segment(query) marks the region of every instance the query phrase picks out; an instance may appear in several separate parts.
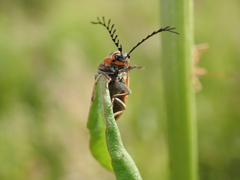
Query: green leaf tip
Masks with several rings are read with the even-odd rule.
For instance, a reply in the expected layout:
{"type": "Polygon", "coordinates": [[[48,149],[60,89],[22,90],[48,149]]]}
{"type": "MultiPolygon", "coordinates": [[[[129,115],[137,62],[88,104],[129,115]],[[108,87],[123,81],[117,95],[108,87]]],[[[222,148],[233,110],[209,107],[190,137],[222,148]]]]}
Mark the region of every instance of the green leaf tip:
{"type": "Polygon", "coordinates": [[[90,132],[91,137],[90,140],[90,149],[93,155],[99,163],[109,170],[114,170],[115,175],[117,180],[142,180],[141,176],[134,162],[130,156],[125,149],[122,142],[120,132],[113,114],[111,98],[110,97],[108,85],[110,79],[105,75],[100,74],[97,78],[95,83],[93,95],[93,100],[92,105],[90,109],[89,117],[87,126],[90,132]]]}

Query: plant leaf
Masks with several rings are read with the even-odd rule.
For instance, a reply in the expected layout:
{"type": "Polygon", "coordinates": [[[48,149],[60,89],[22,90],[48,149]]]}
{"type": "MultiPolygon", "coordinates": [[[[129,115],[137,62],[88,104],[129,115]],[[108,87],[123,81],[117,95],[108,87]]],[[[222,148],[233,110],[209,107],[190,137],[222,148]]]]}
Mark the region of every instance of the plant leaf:
{"type": "Polygon", "coordinates": [[[106,120],[107,129],[106,132],[107,143],[108,149],[112,159],[112,164],[117,180],[142,180],[141,176],[134,162],[131,157],[126,150],[123,145],[119,129],[115,120],[113,116],[109,116],[106,120]]]}
{"type": "Polygon", "coordinates": [[[87,126],[90,132],[90,149],[92,154],[101,165],[107,169],[111,171],[113,171],[111,163],[111,158],[108,151],[106,143],[105,130],[106,132],[106,122],[104,116],[104,107],[106,107],[102,104],[110,104],[111,107],[111,102],[108,90],[108,84],[109,80],[104,76],[103,75],[99,75],[96,80],[95,85],[93,91],[93,101],[90,109],[87,126]]]}
{"type": "Polygon", "coordinates": [[[91,136],[90,143],[90,148],[93,155],[99,162],[101,164],[108,169],[112,171],[112,166],[117,179],[118,180],[142,180],[141,176],[134,162],[130,156],[125,149],[122,142],[120,132],[113,114],[112,108],[112,104],[110,96],[108,87],[109,79],[103,75],[99,75],[96,81],[94,89],[94,99],[90,111],[88,123],[88,127],[90,131],[91,136]]]}

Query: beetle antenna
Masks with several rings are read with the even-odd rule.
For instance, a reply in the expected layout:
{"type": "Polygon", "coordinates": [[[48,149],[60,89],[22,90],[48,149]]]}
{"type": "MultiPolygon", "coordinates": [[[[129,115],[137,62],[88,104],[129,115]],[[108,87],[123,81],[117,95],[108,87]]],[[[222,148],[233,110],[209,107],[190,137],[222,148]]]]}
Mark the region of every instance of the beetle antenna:
{"type": "Polygon", "coordinates": [[[106,25],[105,18],[106,17],[102,17],[102,22],[99,18],[98,16],[97,18],[98,22],[92,22],[90,23],[96,24],[100,24],[104,26],[108,31],[111,37],[111,38],[118,49],[122,54],[122,46],[123,45],[119,44],[119,39],[117,39],[118,35],[115,35],[116,29],[114,29],[114,26],[116,25],[112,24],[111,26],[111,19],[109,19],[107,24],[106,25]]]}
{"type": "Polygon", "coordinates": [[[169,26],[168,26],[164,28],[160,28],[159,30],[155,31],[151,34],[147,36],[147,37],[143,39],[136,45],[128,52],[128,57],[132,51],[141,44],[148,39],[154,35],[161,32],[166,31],[177,34],[181,35],[177,32],[173,31],[173,30],[177,28],[172,28],[169,26]]]}

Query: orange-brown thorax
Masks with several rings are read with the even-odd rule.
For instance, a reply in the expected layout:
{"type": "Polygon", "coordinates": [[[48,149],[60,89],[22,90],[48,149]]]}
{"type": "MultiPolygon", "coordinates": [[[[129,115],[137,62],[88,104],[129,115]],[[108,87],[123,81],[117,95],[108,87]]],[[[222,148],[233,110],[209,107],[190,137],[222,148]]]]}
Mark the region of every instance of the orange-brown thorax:
{"type": "Polygon", "coordinates": [[[104,59],[102,64],[99,66],[104,67],[108,67],[112,65],[117,66],[122,66],[122,68],[126,68],[126,67],[130,66],[129,59],[127,56],[127,53],[122,53],[118,51],[116,51],[110,54],[104,59]]]}

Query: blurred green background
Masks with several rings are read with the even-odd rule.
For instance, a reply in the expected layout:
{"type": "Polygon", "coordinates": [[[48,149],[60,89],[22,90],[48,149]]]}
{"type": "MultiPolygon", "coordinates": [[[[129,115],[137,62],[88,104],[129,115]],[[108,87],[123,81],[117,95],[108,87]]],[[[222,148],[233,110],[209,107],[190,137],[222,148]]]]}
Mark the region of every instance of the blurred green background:
{"type": "MultiPolygon", "coordinates": [[[[89,135],[86,125],[95,73],[98,66],[107,55],[116,49],[107,32],[103,27],[90,24],[98,16],[104,16],[111,19],[116,26],[124,52],[130,50],[134,45],[148,34],[160,27],[160,5],[158,1],[120,1],[112,0],[90,1],[72,0],[68,1],[60,0],[55,1],[49,0],[34,1],[28,0],[18,0],[6,1],[2,0],[0,4],[0,180],[69,180],[102,179],[107,180],[114,179],[114,175],[101,167],[91,155],[88,147],[89,135]]],[[[208,74],[200,79],[204,89],[196,95],[196,101],[199,141],[199,158],[200,180],[235,180],[240,179],[240,52],[240,0],[217,1],[197,0],[194,6],[195,36],[195,43],[209,43],[209,50],[203,54],[200,65],[208,70],[208,74]]],[[[168,163],[165,136],[166,121],[163,101],[162,86],[156,83],[161,79],[161,65],[160,36],[156,36],[132,52],[131,64],[143,65],[146,70],[132,70],[131,75],[131,88],[133,92],[129,98],[126,111],[118,122],[125,146],[135,161],[144,179],[166,179],[168,163]]]]}

